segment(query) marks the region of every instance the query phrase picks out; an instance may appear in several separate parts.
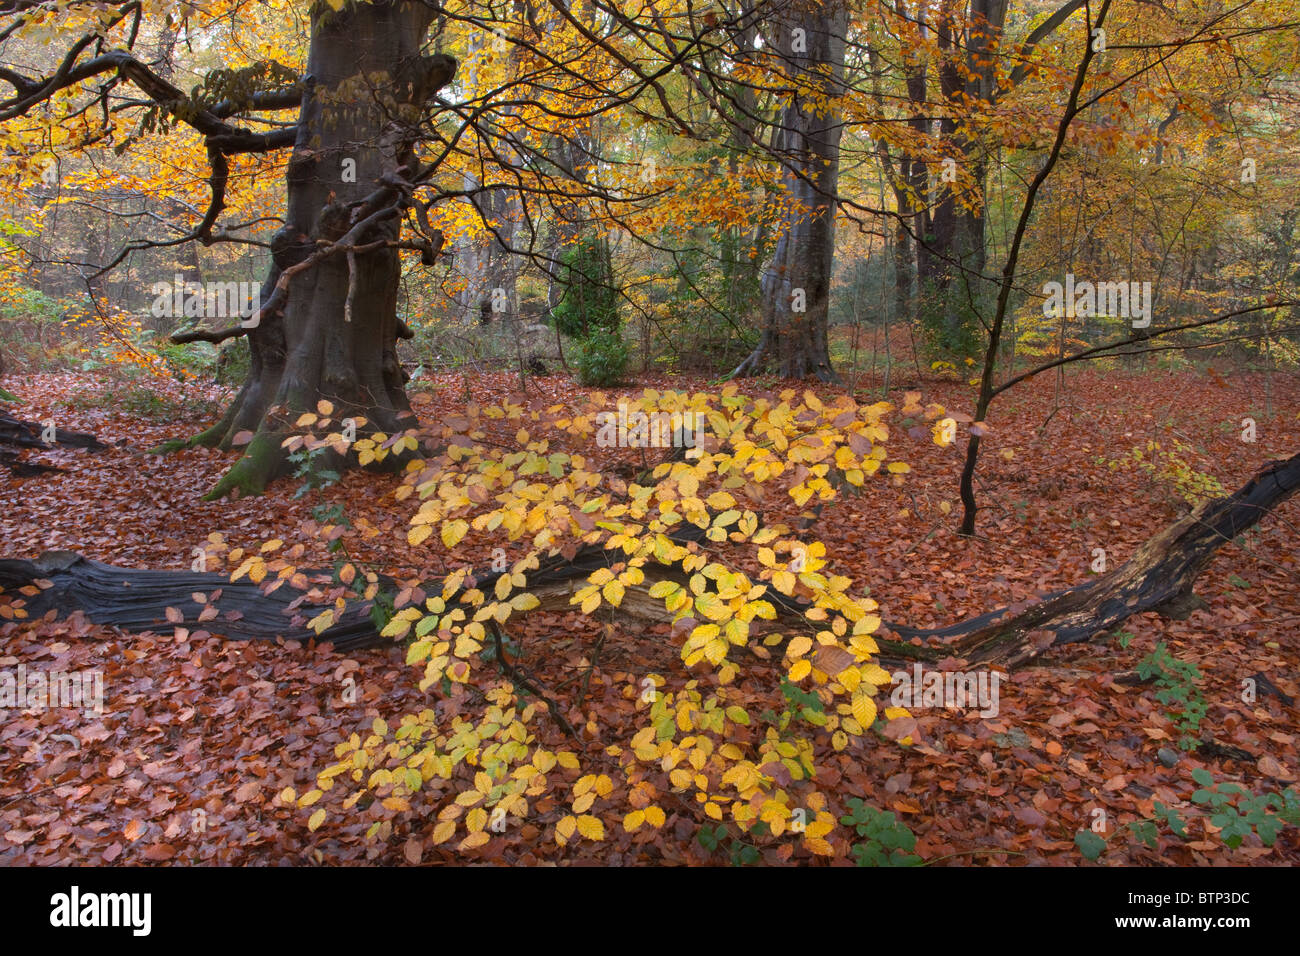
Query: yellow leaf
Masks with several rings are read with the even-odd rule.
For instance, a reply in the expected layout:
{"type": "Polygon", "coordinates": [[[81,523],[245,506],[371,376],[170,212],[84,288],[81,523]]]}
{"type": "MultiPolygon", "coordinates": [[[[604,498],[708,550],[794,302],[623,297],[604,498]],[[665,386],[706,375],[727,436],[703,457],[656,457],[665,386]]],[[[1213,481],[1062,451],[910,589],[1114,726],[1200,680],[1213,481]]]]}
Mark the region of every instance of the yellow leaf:
{"type": "Polygon", "coordinates": [[[476,848],[489,842],[491,836],[485,831],[481,830],[470,834],[457,846],[461,850],[467,850],[476,848]]]}
{"type": "Polygon", "coordinates": [[[806,659],[800,659],[790,668],[788,676],[790,681],[795,682],[801,680],[811,672],[812,667],[811,662],[806,659]]]}
{"type": "Polygon", "coordinates": [[[834,856],[834,851],[833,847],[829,842],[822,838],[818,837],[805,837],[804,844],[815,854],[825,856],[834,856]]]}
{"type": "Polygon", "coordinates": [[[874,724],[878,707],[863,684],[854,693],[852,701],[852,709],[854,717],[865,731],[874,724]]]}
{"type": "Polygon", "coordinates": [[[640,828],[646,821],[646,813],[642,810],[633,810],[624,817],[623,824],[625,831],[632,832],[640,828]]]}
{"type": "Polygon", "coordinates": [[[469,528],[467,521],[456,519],[442,522],[441,537],[444,544],[448,549],[454,548],[457,543],[463,539],[469,528]]]}
{"type": "Polygon", "coordinates": [[[573,816],[566,816],[559,821],[556,827],[556,840],[562,845],[572,837],[577,825],[577,819],[573,816]]]}
{"type": "Polygon", "coordinates": [[[603,840],[605,835],[603,823],[599,818],[591,815],[583,815],[577,818],[577,830],[583,837],[595,841],[603,840]]]}
{"type": "Polygon", "coordinates": [[[532,594],[528,593],[521,593],[512,598],[509,605],[514,609],[520,611],[526,611],[531,610],[539,606],[540,602],[538,598],[532,594]]]}
{"type": "Polygon", "coordinates": [[[446,820],[441,822],[435,827],[432,837],[432,844],[437,845],[447,841],[456,833],[456,820],[446,820]]]}
{"type": "Polygon", "coordinates": [[[656,828],[662,827],[666,820],[665,813],[660,807],[651,805],[645,808],[644,813],[646,821],[652,826],[656,828]]]}
{"type": "Polygon", "coordinates": [[[309,817],[308,825],[309,831],[313,832],[321,826],[326,817],[326,809],[320,808],[309,817]]]}

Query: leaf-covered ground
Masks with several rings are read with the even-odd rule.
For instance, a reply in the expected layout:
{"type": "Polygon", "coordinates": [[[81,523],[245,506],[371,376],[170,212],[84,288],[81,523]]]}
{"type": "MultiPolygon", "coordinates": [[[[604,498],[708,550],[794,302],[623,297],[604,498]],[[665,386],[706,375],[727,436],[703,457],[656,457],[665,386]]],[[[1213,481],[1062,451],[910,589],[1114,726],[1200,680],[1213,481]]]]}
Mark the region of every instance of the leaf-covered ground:
{"type": "MultiPolygon", "coordinates": [[[[280,801],[284,787],[307,792],[339,742],[373,723],[430,706],[400,648],[342,655],[324,647],[228,643],[205,633],[166,629],[140,637],[90,625],[79,614],[56,621],[0,622],[0,670],[103,670],[106,711],[90,718],[75,710],[8,711],[0,724],[0,863],[189,862],[236,864],[502,862],[719,863],[727,857],[698,843],[699,808],[661,793],[668,822],[627,833],[619,822],[629,804],[606,746],[627,742],[642,674],[681,669],[678,645],[666,629],[601,627],[576,614],[532,614],[513,628],[533,675],[567,701],[588,772],[608,772],[614,781],[604,839],[558,845],[553,835],[567,792],[534,802],[525,821],[468,853],[429,840],[435,822],[419,794],[382,840],[367,840],[368,810],[309,833],[307,812],[280,801]],[[357,702],[344,704],[341,689],[356,685],[357,702]]],[[[924,860],[960,863],[1080,863],[1074,835],[1107,814],[1106,863],[1267,864],[1300,862],[1300,838],[1292,827],[1268,848],[1253,837],[1228,850],[1201,809],[1189,804],[1196,767],[1260,794],[1293,785],[1300,767],[1295,709],[1271,695],[1243,702],[1242,681],[1262,675],[1290,697],[1300,696],[1295,662],[1300,658],[1300,511],[1294,501],[1220,553],[1197,586],[1208,606],[1181,622],[1145,615],[1128,621],[1123,635],[1053,653],[1003,684],[999,715],[920,710],[920,739],[909,749],[879,737],[819,756],[821,790],[893,810],[918,835],[917,852],[924,860]],[[1247,761],[1178,752],[1175,727],[1151,685],[1117,682],[1161,642],[1201,670],[1208,709],[1200,732],[1252,755],[1247,761]],[[1186,841],[1162,829],[1154,851],[1116,827],[1152,816],[1154,800],[1177,808],[1191,821],[1186,841]]],[[[980,537],[959,538],[956,486],[964,444],[936,447],[929,431],[893,427],[889,452],[914,468],[899,487],[883,479],[831,505],[813,532],[826,543],[832,569],[868,586],[887,620],[921,627],[945,624],[1086,580],[1099,547],[1112,567],[1185,508],[1174,478],[1154,478],[1138,465],[1110,466],[1152,440],[1180,457],[1183,488],[1209,475],[1230,493],[1263,464],[1300,448],[1300,384],[1294,377],[1086,368],[1059,382],[1048,374],[1008,392],[995,406],[979,472],[980,537]],[[1256,421],[1256,442],[1241,440],[1246,417],[1256,421]]],[[[120,387],[83,375],[30,375],[0,382],[27,403],[11,411],[122,444],[100,454],[61,450],[24,455],[68,471],[27,480],[0,476],[0,551],[12,558],[63,548],[117,564],[184,570],[209,534],[247,548],[277,537],[309,546],[303,566],[328,565],[325,545],[309,533],[313,505],[340,502],[353,526],[345,540],[350,558],[404,577],[437,578],[460,564],[487,565],[491,543],[470,535],[445,567],[440,549],[410,549],[405,540],[412,504],[394,500],[395,478],[359,473],[295,501],[299,481],[285,480],[263,498],[207,503],[198,500],[234,458],[202,449],[153,458],[144,449],[196,432],[224,393],[188,385],[134,411],[122,407],[120,387]]],[[[467,380],[449,373],[418,385],[415,408],[428,421],[464,407],[467,380]]],[[[959,381],[900,379],[895,382],[958,411],[969,410],[970,389],[959,381]]],[[[526,401],[542,409],[575,394],[567,378],[533,380],[526,401]]],[[[484,403],[515,394],[515,375],[474,377],[473,398],[484,403]]],[[[768,694],[782,671],[755,660],[738,681],[741,691],[768,694]]],[[[612,473],[641,467],[639,451],[587,449],[612,473]]],[[[768,863],[813,860],[793,843],[777,841],[761,850],[768,863]]],[[[554,749],[575,749],[544,716],[536,724],[554,749]]],[[[705,382],[641,380],[637,387],[707,389],[705,382]]]]}

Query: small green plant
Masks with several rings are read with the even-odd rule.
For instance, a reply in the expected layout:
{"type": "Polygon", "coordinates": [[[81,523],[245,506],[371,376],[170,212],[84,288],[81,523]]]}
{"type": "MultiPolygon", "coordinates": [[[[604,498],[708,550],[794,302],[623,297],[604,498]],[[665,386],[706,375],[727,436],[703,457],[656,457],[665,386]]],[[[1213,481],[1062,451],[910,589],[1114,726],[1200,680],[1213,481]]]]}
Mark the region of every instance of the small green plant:
{"type": "MultiPolygon", "coordinates": [[[[1201,786],[1191,796],[1192,803],[1211,809],[1210,821],[1227,847],[1235,849],[1253,832],[1265,846],[1272,846],[1285,826],[1300,826],[1300,793],[1293,788],[1274,793],[1257,795],[1234,783],[1215,783],[1212,773],[1203,768],[1195,768],[1192,773],[1193,780],[1201,786]]],[[[1124,827],[1136,840],[1151,849],[1157,849],[1162,824],[1182,840],[1190,839],[1185,820],[1178,810],[1157,801],[1153,804],[1154,817],[1129,823],[1124,827]]],[[[1076,834],[1074,842],[1086,860],[1096,860],[1107,847],[1106,839],[1084,829],[1076,834]]]]}
{"type": "Polygon", "coordinates": [[[784,733],[794,717],[799,716],[815,726],[825,726],[828,722],[823,703],[815,692],[807,692],[783,677],[780,686],[782,694],[786,701],[786,706],[779,716],[769,708],[760,715],[762,719],[777,726],[778,732],[784,733]]]}
{"type": "Polygon", "coordinates": [[[1200,723],[1207,711],[1207,704],[1198,685],[1201,678],[1199,670],[1194,664],[1180,660],[1170,654],[1165,643],[1157,643],[1153,652],[1138,663],[1137,673],[1143,680],[1154,679],[1157,690],[1156,697],[1166,708],[1166,712],[1181,734],[1179,745],[1183,750],[1194,751],[1199,743],[1197,736],[1200,723]]]}
{"type": "Polygon", "coordinates": [[[629,355],[627,347],[617,330],[597,329],[587,338],[577,343],[574,348],[574,363],[577,369],[580,384],[591,387],[606,387],[618,384],[622,379],[628,363],[629,355]]]}
{"type": "Polygon", "coordinates": [[[1109,460],[1100,457],[1097,463],[1106,465],[1112,470],[1136,467],[1158,482],[1170,486],[1174,492],[1193,508],[1212,498],[1221,497],[1226,493],[1221,483],[1212,475],[1197,470],[1187,461],[1197,453],[1190,445],[1175,438],[1172,449],[1162,446],[1160,442],[1148,441],[1145,447],[1135,447],[1117,459],[1109,460]]]}
{"type": "MultiPolygon", "coordinates": [[[[369,617],[372,624],[378,631],[382,632],[396,614],[395,601],[397,596],[396,592],[383,588],[379,588],[374,595],[369,617]]],[[[358,598],[362,596],[360,587],[354,587],[353,592],[358,598]]]]}
{"type": "Polygon", "coordinates": [[[1216,783],[1208,770],[1197,768],[1192,771],[1193,780],[1201,786],[1191,797],[1193,803],[1208,807],[1211,811],[1210,822],[1219,829],[1219,836],[1228,847],[1236,849],[1253,831],[1265,846],[1272,846],[1278,834],[1287,824],[1296,825],[1300,822],[1300,795],[1293,789],[1278,793],[1256,795],[1235,783],[1216,783]],[[1279,812],[1271,812],[1270,807],[1275,808],[1279,812]]]}
{"type": "Polygon", "coordinates": [[[1077,832],[1074,839],[1074,843],[1084,857],[1091,862],[1097,860],[1106,847],[1106,840],[1091,830],[1085,829],[1077,832]]]}
{"type": "MultiPolygon", "coordinates": [[[[696,842],[711,854],[723,845],[732,866],[744,866],[759,863],[760,857],[757,847],[732,836],[725,825],[719,824],[715,827],[706,824],[701,826],[696,835],[696,842]]],[[[751,828],[751,834],[762,835],[768,832],[766,823],[760,823],[751,828]]]]}
{"type": "Polygon", "coordinates": [[[916,866],[922,862],[920,858],[911,852],[915,847],[916,837],[907,826],[896,819],[893,812],[880,810],[867,804],[859,798],[852,798],[847,801],[849,812],[839,819],[842,824],[853,827],[864,840],[855,844],[851,851],[859,866],[893,867],[916,866]]]}
{"type": "Polygon", "coordinates": [[[296,490],[293,496],[295,500],[302,498],[311,492],[320,490],[339,481],[341,476],[338,471],[324,466],[324,456],[329,449],[323,447],[311,450],[300,449],[289,454],[288,461],[295,466],[293,477],[303,480],[303,484],[296,490]]]}

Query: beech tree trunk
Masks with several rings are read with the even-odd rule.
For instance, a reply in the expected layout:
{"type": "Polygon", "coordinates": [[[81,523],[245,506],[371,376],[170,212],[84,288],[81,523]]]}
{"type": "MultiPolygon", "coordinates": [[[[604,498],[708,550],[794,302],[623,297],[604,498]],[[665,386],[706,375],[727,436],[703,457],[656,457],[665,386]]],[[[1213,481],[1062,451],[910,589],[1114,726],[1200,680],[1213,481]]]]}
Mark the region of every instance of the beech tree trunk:
{"type": "Polygon", "coordinates": [[[232,492],[259,493],[288,466],[280,444],[298,415],[325,399],[334,404],[334,418],[361,417],[367,423],[357,431],[397,432],[414,425],[396,352],[399,252],[391,245],[400,235],[400,210],[383,215],[339,246],[382,246],[353,254],[327,250],[382,206],[390,206],[401,190],[390,185],[386,195],[380,182],[411,172],[419,114],[436,91],[450,81],[458,64],[448,56],[421,57],[421,44],[434,15],[432,6],[413,0],[374,0],[333,11],[325,4],[315,4],[299,130],[286,174],[287,210],[285,225],[272,237],[273,264],[262,290],[260,322],[248,332],[252,360],[248,378],[222,420],[191,442],[228,449],[241,432],[254,433],[243,458],[208,494],[213,499],[232,492]]]}
{"type": "MultiPolygon", "coordinates": [[[[753,375],[770,365],[779,376],[802,379],[813,375],[824,381],[839,381],[831,364],[828,347],[828,315],[834,256],[834,227],[842,122],[838,114],[800,92],[790,97],[783,110],[774,145],[783,160],[783,183],[788,201],[793,204],[769,265],[762,276],[763,328],[757,348],[733,371],[732,376],[753,375]]],[[[779,17],[776,33],[778,51],[792,69],[800,71],[803,84],[815,81],[821,96],[833,97],[842,93],[848,13],[844,3],[834,0],[828,5],[805,9],[779,17]]]]}

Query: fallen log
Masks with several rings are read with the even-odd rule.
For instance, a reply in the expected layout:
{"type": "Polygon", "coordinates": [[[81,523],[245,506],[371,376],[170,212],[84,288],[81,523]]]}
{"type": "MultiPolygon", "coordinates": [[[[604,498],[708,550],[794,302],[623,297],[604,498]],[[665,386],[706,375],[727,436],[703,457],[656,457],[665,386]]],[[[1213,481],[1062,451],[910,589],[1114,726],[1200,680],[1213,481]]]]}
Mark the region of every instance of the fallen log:
{"type": "MultiPolygon", "coordinates": [[[[1300,454],[1265,467],[1235,494],[1207,502],[1147,540],[1127,563],[1088,583],[1056,592],[1024,610],[1000,609],[944,628],[922,629],[884,622],[900,640],[878,637],[881,663],[954,657],[1012,668],[1057,645],[1087,640],[1146,610],[1170,614],[1190,596],[1193,583],[1221,545],[1235,538],[1300,489],[1300,454]],[[917,638],[940,643],[910,643],[917,638]]],[[[0,590],[12,598],[20,588],[28,618],[81,609],[92,622],[137,633],[179,626],[205,630],[235,640],[285,640],[329,642],[344,651],[388,643],[373,620],[374,601],[351,600],[332,626],[317,634],[305,624],[320,609],[306,602],[307,593],[286,584],[268,593],[247,578],[233,583],[225,574],[121,568],[84,558],[72,552],[48,552],[35,560],[0,559],[0,590]]],[[[587,544],[570,557],[552,555],[527,574],[529,590],[544,611],[572,611],[570,600],[596,568],[609,566],[622,553],[587,544]]],[[[642,585],[627,588],[617,612],[623,618],[648,623],[671,621],[662,600],[650,597],[649,588],[662,579],[684,583],[689,576],[679,567],[648,564],[642,585]]],[[[777,612],[777,627],[812,632],[819,627],[803,617],[810,604],[772,591],[768,594],[777,612]]],[[[500,573],[475,571],[465,586],[491,591],[500,573]]],[[[671,536],[680,543],[702,540],[703,530],[690,525],[671,536]]],[[[314,586],[329,586],[329,572],[304,572],[314,586]]],[[[441,593],[441,581],[422,584],[426,593],[441,593]]],[[[381,585],[395,590],[399,582],[381,575],[381,585]]]]}
{"type": "Polygon", "coordinates": [[[13,453],[0,451],[0,465],[7,466],[16,477],[32,477],[52,473],[66,473],[66,469],[39,463],[27,463],[13,453]]]}
{"type": "Polygon", "coordinates": [[[1187,607],[1195,602],[1192,586],[1220,547],[1239,536],[1300,490],[1300,453],[1288,459],[1270,463],[1231,496],[1208,500],[1143,543],[1129,561],[1087,583],[1049,594],[1031,606],[1003,619],[1012,609],[1000,609],[945,628],[925,630],[889,625],[901,638],[944,639],[951,655],[971,661],[1012,667],[1034,658],[1050,647],[1087,640],[1114,628],[1132,616],[1150,610],[1172,617],[1186,617],[1187,607]]]}
{"type": "MultiPolygon", "coordinates": [[[[54,444],[48,443],[43,439],[48,430],[44,424],[17,419],[6,413],[0,413],[0,442],[20,448],[50,449],[56,445],[99,451],[109,447],[92,434],[55,429],[53,434],[54,444]]],[[[18,477],[31,477],[65,470],[54,466],[26,462],[13,453],[0,451],[0,464],[8,468],[12,474],[18,477]]]]}
{"type": "MultiPolygon", "coordinates": [[[[47,449],[53,447],[51,443],[46,442],[42,437],[47,427],[40,423],[17,419],[6,413],[0,413],[0,441],[20,447],[26,447],[47,449]]],[[[110,447],[91,434],[55,428],[53,444],[88,449],[94,451],[104,450],[110,447]]]]}
{"type": "MultiPolygon", "coordinates": [[[[34,560],[0,559],[0,591],[21,602],[28,619],[39,618],[52,610],[61,615],[80,609],[94,624],[117,627],[133,633],[167,630],[175,626],[207,630],[233,640],[272,640],[278,637],[294,640],[317,638],[291,606],[302,601],[305,593],[286,586],[267,594],[248,578],[235,583],[224,573],[122,568],[88,559],[69,551],[46,552],[34,560]],[[201,603],[194,600],[194,593],[208,598],[201,603]]],[[[332,640],[341,647],[371,644],[379,637],[370,617],[371,602],[349,605],[333,628],[317,640],[332,640]]]]}
{"type": "MultiPolygon", "coordinates": [[[[340,650],[353,650],[392,642],[381,635],[373,616],[375,602],[359,598],[349,601],[332,626],[318,634],[305,624],[323,608],[306,602],[307,593],[286,583],[271,591],[245,577],[233,583],[225,573],[123,568],[89,559],[70,551],[52,551],[34,560],[0,558],[0,594],[21,600],[28,619],[39,618],[52,610],[61,615],[80,609],[91,622],[136,633],[165,630],[178,626],[205,630],[232,640],[286,640],[328,642],[340,650]]],[[[596,568],[609,565],[623,554],[588,545],[578,549],[572,559],[557,555],[541,560],[538,568],[528,572],[528,591],[540,600],[539,611],[572,611],[571,598],[596,568]]],[[[662,600],[648,596],[649,586],[668,577],[684,582],[687,576],[677,568],[647,567],[644,585],[628,589],[618,610],[622,616],[644,622],[671,621],[662,600]]],[[[461,589],[475,587],[491,591],[500,572],[474,571],[461,589]]],[[[330,587],[331,572],[303,571],[311,585],[330,587]]],[[[703,531],[692,526],[673,536],[679,543],[703,539],[703,531]]],[[[394,578],[378,575],[381,586],[393,592],[401,586],[394,578]]],[[[442,582],[425,582],[426,593],[441,593],[442,582]]]]}

